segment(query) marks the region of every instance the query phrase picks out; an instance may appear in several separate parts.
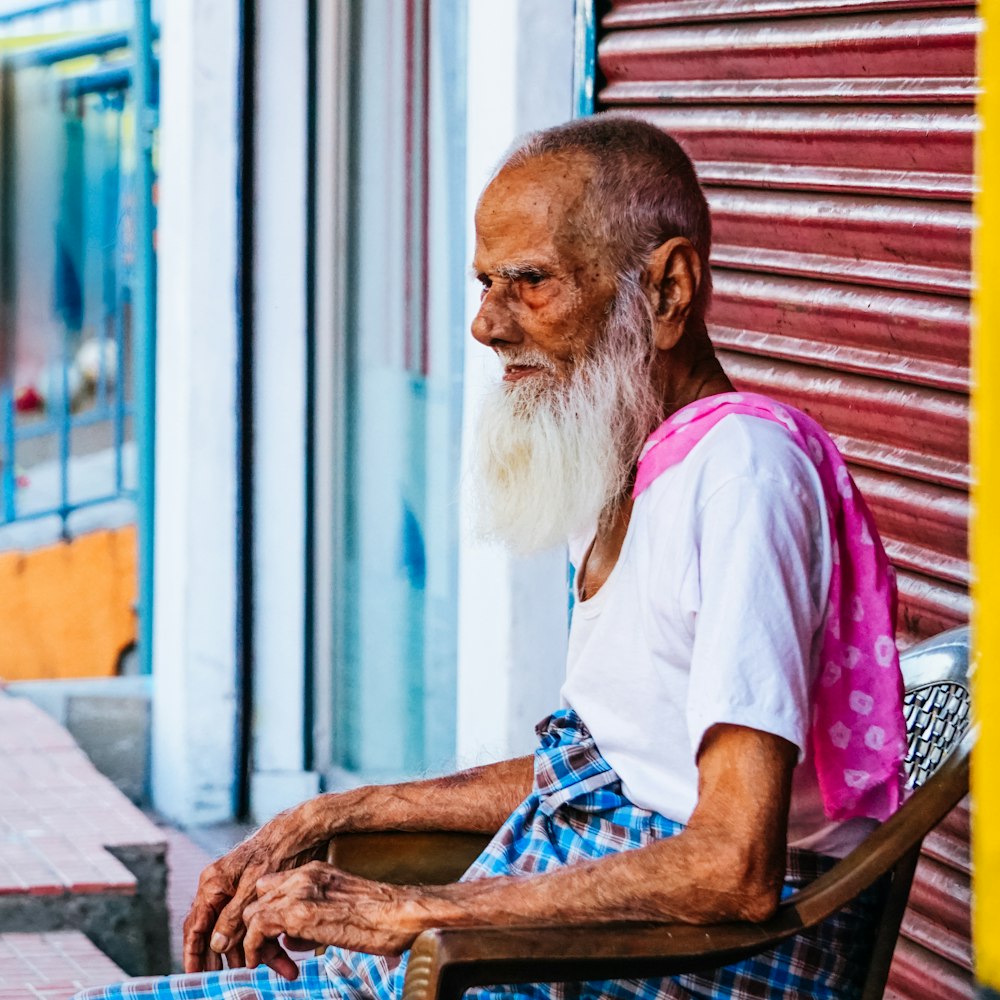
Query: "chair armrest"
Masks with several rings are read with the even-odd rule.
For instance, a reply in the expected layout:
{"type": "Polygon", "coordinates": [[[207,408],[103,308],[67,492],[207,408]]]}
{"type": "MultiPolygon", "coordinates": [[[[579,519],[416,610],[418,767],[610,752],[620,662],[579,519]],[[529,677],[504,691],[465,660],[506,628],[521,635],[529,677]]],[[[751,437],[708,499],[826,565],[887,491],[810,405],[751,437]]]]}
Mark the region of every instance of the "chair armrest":
{"type": "MultiPolygon", "coordinates": [[[[551,924],[519,927],[477,927],[428,930],[419,936],[413,946],[404,983],[403,1000],[451,1000],[472,986],[525,982],[576,981],[622,978],[654,978],[719,967],[767,950],[826,917],[918,849],[923,837],[962,797],[968,789],[968,757],[975,735],[971,731],[929,782],[915,792],[903,808],[868,837],[864,844],[830,871],[780,905],[776,914],[766,922],[705,925],[627,922],[585,926],[551,924]]],[[[458,879],[491,839],[483,834],[444,832],[388,832],[339,836],[330,842],[328,860],[350,872],[377,880],[401,884],[440,884],[458,879]]]]}
{"type": "Polygon", "coordinates": [[[326,860],[344,870],[363,877],[393,884],[425,885],[430,884],[444,884],[458,880],[486,847],[492,837],[486,834],[445,831],[420,832],[391,832],[343,834],[330,840],[326,860]]]}
{"type": "Polygon", "coordinates": [[[733,923],[700,926],[687,924],[624,922],[590,926],[478,927],[428,930],[419,936],[414,944],[407,969],[402,1000],[457,1000],[466,988],[504,983],[599,980],[619,978],[654,978],[718,967],[769,949],[802,929],[793,910],[789,907],[767,924],[733,923]]]}
{"type": "Polygon", "coordinates": [[[627,922],[585,926],[551,924],[526,927],[478,927],[428,930],[414,942],[404,985],[403,1000],[454,1000],[472,986],[527,982],[576,981],[622,978],[653,978],[717,968],[769,949],[839,909],[864,888],[900,864],[910,872],[923,837],[961,799],[968,789],[968,754],[975,736],[971,733],[931,780],[918,790],[896,815],[872,833],[862,846],[813,883],[781,904],[773,917],[762,923],[737,922],[708,925],[627,922]]]}

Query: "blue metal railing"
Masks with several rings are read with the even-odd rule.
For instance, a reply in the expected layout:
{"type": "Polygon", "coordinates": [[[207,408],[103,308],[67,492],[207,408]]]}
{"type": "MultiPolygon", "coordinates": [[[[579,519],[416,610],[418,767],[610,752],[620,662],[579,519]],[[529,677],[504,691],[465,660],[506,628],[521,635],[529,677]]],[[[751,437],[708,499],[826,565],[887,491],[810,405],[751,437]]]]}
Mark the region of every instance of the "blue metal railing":
{"type": "MultiPolygon", "coordinates": [[[[143,459],[153,415],[146,416],[151,348],[155,319],[144,283],[154,280],[152,267],[151,152],[154,123],[149,107],[155,105],[157,78],[150,48],[155,35],[147,19],[137,74],[133,59],[106,61],[75,75],[54,76],[52,82],[63,103],[88,100],[88,111],[118,115],[116,173],[105,171],[100,180],[100,197],[118,199],[124,143],[121,125],[127,91],[137,92],[135,133],[143,151],[133,172],[131,189],[134,231],[134,260],[128,268],[117,230],[118,210],[100,212],[101,275],[114,274],[113,302],[104,291],[104,311],[96,339],[96,372],[92,372],[92,396],[84,412],[74,412],[72,400],[77,376],[70,344],[79,334],[62,323],[57,354],[49,366],[44,411],[27,418],[18,413],[12,362],[16,352],[17,242],[17,215],[27,214],[14,192],[17,150],[11,118],[17,114],[15,81],[19,72],[87,57],[101,57],[128,49],[133,39],[129,32],[115,32],[41,46],[8,55],[3,61],[4,103],[3,155],[0,182],[3,193],[4,259],[2,273],[5,320],[1,331],[9,368],[0,382],[0,525],[57,515],[66,535],[68,518],[76,510],[123,498],[139,499],[139,521],[143,521],[143,506],[152,504],[151,479],[148,468],[153,452],[143,459]],[[109,486],[83,495],[70,489],[74,433],[101,425],[108,427],[114,468],[109,486]],[[25,506],[18,468],[18,447],[47,437],[57,452],[57,485],[41,499],[25,506]],[[134,485],[127,483],[124,455],[129,420],[135,422],[141,481],[134,485]],[[135,402],[129,399],[126,356],[137,357],[135,402]],[[126,334],[125,314],[134,300],[131,335],[126,334]]],[[[140,566],[150,566],[151,524],[140,541],[140,566]]],[[[69,4],[41,4],[0,17],[1,21],[69,4]]]]}
{"type": "MultiPolygon", "coordinates": [[[[28,17],[46,14],[52,11],[68,8],[72,6],[77,6],[82,2],[87,2],[87,0],[44,0],[44,2],[38,2],[0,14],[0,25],[28,17]]],[[[90,0],[90,2],[97,2],[97,0],[90,0]]]]}
{"type": "Polygon", "coordinates": [[[5,460],[3,464],[2,477],[4,522],[10,522],[16,519],[16,496],[17,484],[16,467],[12,457],[16,454],[16,446],[14,412],[13,394],[5,384],[3,390],[1,403],[4,433],[4,444],[5,460]]]}
{"type": "Polygon", "coordinates": [[[154,513],[155,488],[156,344],[156,257],[154,248],[153,155],[155,129],[154,110],[158,103],[153,46],[155,27],[152,22],[151,0],[135,0],[133,49],[136,54],[135,88],[137,115],[135,134],[136,178],[136,215],[135,324],[137,351],[136,392],[139,405],[137,414],[139,517],[139,634],[138,649],[142,673],[152,673],[154,513]]]}
{"type": "Polygon", "coordinates": [[[88,57],[103,56],[115,51],[127,49],[130,43],[130,34],[125,31],[116,31],[101,34],[49,43],[10,53],[6,59],[16,68],[32,66],[52,66],[58,63],[88,57]]]}
{"type": "Polygon", "coordinates": [[[595,0],[575,0],[574,18],[575,22],[573,83],[574,89],[574,117],[586,117],[594,114],[595,102],[596,52],[596,40],[597,32],[595,0]]]}

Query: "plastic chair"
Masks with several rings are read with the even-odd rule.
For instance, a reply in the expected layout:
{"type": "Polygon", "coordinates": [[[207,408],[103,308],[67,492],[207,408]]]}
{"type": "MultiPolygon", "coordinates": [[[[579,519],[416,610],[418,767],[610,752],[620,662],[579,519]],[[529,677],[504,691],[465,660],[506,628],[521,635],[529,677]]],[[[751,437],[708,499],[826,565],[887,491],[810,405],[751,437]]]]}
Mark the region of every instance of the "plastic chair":
{"type": "MultiPolygon", "coordinates": [[[[510,983],[598,980],[614,978],[653,978],[720,967],[769,949],[798,932],[824,920],[885,874],[891,879],[864,988],[863,1000],[881,998],[923,837],[966,795],[972,743],[968,682],[969,628],[962,626],[916,645],[902,654],[909,750],[906,759],[907,788],[914,790],[900,810],[829,871],[780,905],[776,915],[764,922],[709,925],[623,922],[591,926],[550,924],[526,927],[481,927],[427,930],[414,943],[404,983],[403,1000],[457,999],[470,986],[510,983]]],[[[428,884],[452,881],[463,873],[489,840],[480,835],[457,833],[383,833],[343,835],[331,843],[329,859],[340,867],[371,878],[399,884],[428,884]]]]}

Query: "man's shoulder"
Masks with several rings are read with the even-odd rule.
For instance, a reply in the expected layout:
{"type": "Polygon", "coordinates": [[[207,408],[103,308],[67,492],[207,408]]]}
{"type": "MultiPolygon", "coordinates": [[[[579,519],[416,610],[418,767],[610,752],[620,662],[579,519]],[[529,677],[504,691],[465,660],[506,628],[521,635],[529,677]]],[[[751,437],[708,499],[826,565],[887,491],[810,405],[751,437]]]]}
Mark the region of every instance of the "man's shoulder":
{"type": "Polygon", "coordinates": [[[826,502],[819,474],[811,458],[799,447],[782,424],[743,414],[728,416],[711,429],[685,459],[659,477],[638,497],[643,509],[639,517],[649,544],[655,549],[674,551],[678,546],[695,546],[706,530],[728,537],[731,531],[743,531],[754,523],[765,537],[781,525],[810,525],[813,531],[825,524],[826,502]]]}
{"type": "Polygon", "coordinates": [[[819,480],[812,460],[796,443],[783,425],[763,418],[742,414],[732,414],[717,422],[678,465],[669,470],[662,485],[668,490],[686,482],[697,488],[697,493],[704,496],[734,480],[745,480],[765,486],[808,486],[812,493],[819,487],[819,480]]]}

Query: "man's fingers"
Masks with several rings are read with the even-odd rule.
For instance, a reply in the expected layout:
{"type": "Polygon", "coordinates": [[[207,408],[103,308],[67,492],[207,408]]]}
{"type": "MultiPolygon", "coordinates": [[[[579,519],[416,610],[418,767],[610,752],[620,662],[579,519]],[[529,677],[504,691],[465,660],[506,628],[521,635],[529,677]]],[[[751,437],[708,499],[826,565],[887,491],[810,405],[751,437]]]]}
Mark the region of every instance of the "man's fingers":
{"type": "Polygon", "coordinates": [[[266,955],[262,961],[275,972],[290,981],[297,979],[299,974],[299,968],[297,964],[276,941],[268,943],[269,947],[265,948],[266,955]]]}
{"type": "Polygon", "coordinates": [[[242,940],[245,933],[244,911],[255,897],[256,878],[248,875],[241,880],[233,897],[223,909],[215,923],[209,945],[213,951],[222,954],[236,947],[242,940]]]}
{"type": "Polygon", "coordinates": [[[242,942],[229,949],[226,953],[227,966],[232,969],[245,967],[246,961],[242,942]]]}
{"type": "Polygon", "coordinates": [[[310,951],[315,951],[320,945],[320,943],[309,939],[300,938],[285,934],[284,937],[284,945],[287,950],[299,952],[310,951]]]}
{"type": "Polygon", "coordinates": [[[208,936],[207,932],[214,922],[215,914],[206,906],[195,899],[188,914],[184,919],[184,972],[203,972],[202,961],[205,953],[208,949],[208,936]]]}
{"type": "Polygon", "coordinates": [[[183,951],[183,968],[186,973],[197,973],[207,971],[204,966],[205,955],[208,950],[204,934],[189,934],[185,931],[183,951]]]}
{"type": "Polygon", "coordinates": [[[209,953],[208,943],[210,934],[219,913],[229,898],[228,894],[213,889],[205,885],[205,880],[203,875],[202,885],[183,924],[183,955],[185,971],[190,972],[208,971],[204,965],[205,956],[209,953]]]}
{"type": "Polygon", "coordinates": [[[218,971],[222,968],[221,957],[209,947],[208,933],[186,929],[184,934],[183,955],[183,965],[185,973],[194,973],[218,971]]]}
{"type": "Polygon", "coordinates": [[[258,896],[261,896],[284,883],[289,878],[291,873],[285,872],[266,874],[256,880],[256,891],[258,896]]]}
{"type": "Polygon", "coordinates": [[[254,968],[263,963],[267,964],[267,958],[276,955],[275,948],[283,954],[284,952],[277,943],[277,938],[281,931],[280,927],[271,928],[264,912],[260,911],[260,906],[254,906],[255,912],[247,913],[246,932],[243,942],[243,946],[247,967],[254,968]]]}
{"type": "Polygon", "coordinates": [[[223,970],[223,963],[222,956],[209,949],[205,954],[203,964],[203,971],[208,972],[215,972],[223,970]]]}
{"type": "Polygon", "coordinates": [[[281,933],[280,921],[258,903],[253,906],[255,913],[247,917],[247,931],[243,943],[248,967],[254,968],[262,963],[289,981],[298,978],[299,970],[297,965],[286,952],[279,941],[281,933]]]}

